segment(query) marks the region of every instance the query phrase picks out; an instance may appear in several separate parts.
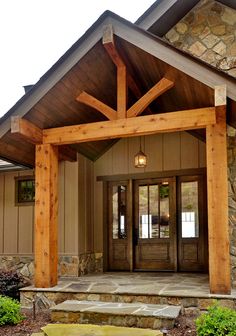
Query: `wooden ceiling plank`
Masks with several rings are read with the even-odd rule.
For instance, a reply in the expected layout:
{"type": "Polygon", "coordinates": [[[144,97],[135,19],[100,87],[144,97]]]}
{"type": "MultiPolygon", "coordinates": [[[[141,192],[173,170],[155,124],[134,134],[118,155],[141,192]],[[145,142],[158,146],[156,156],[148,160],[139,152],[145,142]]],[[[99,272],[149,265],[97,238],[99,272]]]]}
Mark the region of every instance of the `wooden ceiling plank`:
{"type": "Polygon", "coordinates": [[[110,121],[98,122],[86,124],[70,126],[51,129],[43,130],[43,142],[47,144],[61,145],[68,144],[102,140],[126,137],[138,136],[166,132],[182,131],[186,130],[203,128],[208,125],[212,125],[216,123],[215,111],[215,107],[209,107],[200,109],[179,111],[154,115],[135,117],[137,118],[127,118],[110,121]]]}
{"type": "Polygon", "coordinates": [[[19,117],[20,116],[15,116],[11,117],[11,133],[21,137],[25,139],[27,141],[33,144],[38,144],[42,143],[43,137],[42,129],[38,128],[38,127],[27,120],[19,117]]]}
{"type": "Polygon", "coordinates": [[[59,147],[59,161],[63,161],[76,162],[77,160],[77,151],[72,148],[71,146],[65,145],[59,147]]]}
{"type": "Polygon", "coordinates": [[[117,119],[117,112],[113,109],[104,103],[94,97],[84,91],[75,99],[79,102],[84,103],[84,104],[93,108],[97,110],[107,117],[109,120],[113,120],[117,119]]]}
{"type": "Polygon", "coordinates": [[[156,84],[143,96],[127,111],[127,118],[136,117],[141,114],[150,103],[158,97],[174,86],[174,82],[167,79],[167,78],[164,77],[156,84]]]}

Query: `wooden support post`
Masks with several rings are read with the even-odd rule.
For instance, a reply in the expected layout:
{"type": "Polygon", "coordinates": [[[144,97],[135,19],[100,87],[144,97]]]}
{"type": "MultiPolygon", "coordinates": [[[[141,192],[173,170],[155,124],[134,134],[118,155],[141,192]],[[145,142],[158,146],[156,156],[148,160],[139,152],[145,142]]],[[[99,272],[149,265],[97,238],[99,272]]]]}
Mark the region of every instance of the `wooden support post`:
{"type": "Polygon", "coordinates": [[[224,86],[215,87],[216,124],[207,126],[206,131],[207,170],[208,204],[208,223],[209,245],[209,265],[210,287],[210,292],[220,294],[230,294],[231,290],[230,271],[229,231],[228,216],[228,194],[227,171],[227,154],[226,131],[226,87],[224,86]]]}
{"type": "Polygon", "coordinates": [[[36,145],[36,153],[35,176],[36,184],[35,207],[35,287],[42,288],[46,288],[54,286],[57,284],[57,275],[58,253],[57,245],[58,241],[57,225],[58,215],[58,148],[51,145],[36,145]]]}

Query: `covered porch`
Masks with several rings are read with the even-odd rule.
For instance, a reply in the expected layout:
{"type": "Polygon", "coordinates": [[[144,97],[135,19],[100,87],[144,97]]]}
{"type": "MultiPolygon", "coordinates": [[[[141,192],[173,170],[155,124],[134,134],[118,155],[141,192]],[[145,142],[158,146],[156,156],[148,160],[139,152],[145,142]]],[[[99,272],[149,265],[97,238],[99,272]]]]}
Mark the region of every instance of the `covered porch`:
{"type": "MultiPolygon", "coordinates": [[[[35,286],[32,291],[50,293],[73,293],[88,292],[90,296],[104,286],[107,290],[106,294],[112,295],[121,294],[122,284],[134,281],[138,286],[129,286],[132,295],[141,294],[153,287],[153,296],[160,297],[176,293],[177,297],[191,296],[192,291],[200,296],[199,287],[204,298],[211,298],[211,295],[225,295],[230,300],[231,286],[231,277],[229,243],[226,126],[227,98],[226,84],[231,100],[233,96],[232,84],[229,80],[225,80],[216,72],[211,73],[200,62],[196,63],[155,39],[158,48],[154,47],[154,38],[116,17],[104,16],[96,25],[92,34],[88,33],[72,52],[74,57],[69,70],[66,66],[60,73],[60,79],[54,72],[45,79],[45,83],[39,84],[32,96],[28,95],[29,102],[24,111],[17,106],[14,112],[10,128],[7,122],[3,125],[6,132],[2,140],[10,143],[8,155],[18,155],[24,159],[25,163],[35,165],[35,230],[34,234],[35,286]],[[119,273],[96,275],[99,283],[93,282],[93,276],[83,277],[76,280],[58,280],[58,200],[60,196],[58,192],[58,160],[77,160],[77,151],[95,161],[111,147],[118,139],[186,131],[206,142],[207,169],[207,186],[209,270],[209,283],[206,275],[176,274],[169,273],[155,274],[125,273],[120,277],[119,273]],[[104,68],[100,75],[98,65],[104,68]],[[19,147],[23,142],[24,154],[19,147]],[[97,52],[101,57],[97,61],[97,52]],[[48,82],[51,75],[53,80],[48,82]],[[175,56],[178,62],[174,61],[175,56]],[[158,98],[158,102],[153,101],[158,98]]],[[[104,244],[108,242],[108,237],[104,235],[104,244]]],[[[227,108],[232,111],[233,102],[227,108]]]]}
{"type": "Polygon", "coordinates": [[[138,272],[134,273],[126,272],[106,272],[102,274],[93,274],[82,276],[78,278],[60,278],[56,286],[49,288],[37,288],[32,285],[21,290],[21,302],[23,307],[31,308],[33,299],[39,309],[49,308],[66,300],[91,301],[95,301],[103,303],[110,302],[116,303],[117,307],[122,303],[135,303],[152,304],[179,305],[185,308],[190,308],[200,310],[206,310],[208,306],[216,300],[222,300],[222,304],[235,309],[236,299],[236,290],[232,290],[230,295],[211,294],[210,291],[208,275],[196,273],[144,272],[138,272]]]}

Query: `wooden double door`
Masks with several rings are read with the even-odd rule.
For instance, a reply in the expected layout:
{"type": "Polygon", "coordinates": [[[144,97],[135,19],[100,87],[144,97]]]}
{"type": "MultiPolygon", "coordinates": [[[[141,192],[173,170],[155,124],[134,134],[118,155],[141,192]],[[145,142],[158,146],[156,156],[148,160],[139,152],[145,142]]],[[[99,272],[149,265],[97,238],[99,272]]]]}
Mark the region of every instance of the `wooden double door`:
{"type": "Polygon", "coordinates": [[[108,270],[133,271],[207,271],[207,223],[204,175],[195,176],[185,176],[109,182],[108,187],[108,234],[109,238],[108,259],[108,270]]]}

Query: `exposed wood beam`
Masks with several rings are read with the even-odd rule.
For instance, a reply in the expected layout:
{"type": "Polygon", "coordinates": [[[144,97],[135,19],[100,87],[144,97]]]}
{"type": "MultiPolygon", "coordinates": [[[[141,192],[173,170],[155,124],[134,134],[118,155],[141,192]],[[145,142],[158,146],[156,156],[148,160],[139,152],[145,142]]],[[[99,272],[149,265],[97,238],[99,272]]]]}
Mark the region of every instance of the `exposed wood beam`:
{"type": "Polygon", "coordinates": [[[121,67],[117,68],[117,117],[118,119],[122,119],[127,117],[126,113],[127,105],[127,74],[126,67],[121,67]]]}
{"type": "Polygon", "coordinates": [[[174,82],[171,81],[166,78],[163,78],[156,84],[143,96],[127,111],[127,116],[128,118],[133,117],[135,117],[141,114],[150,103],[155,99],[174,86],[174,82]]]}
{"type": "Polygon", "coordinates": [[[114,39],[113,28],[111,24],[104,26],[103,37],[103,43],[104,47],[112,60],[117,67],[124,67],[126,66],[122,58],[118,52],[116,47],[115,44],[114,39]]]}
{"type": "Polygon", "coordinates": [[[226,128],[226,86],[220,86],[215,89],[216,123],[216,124],[207,126],[206,131],[207,172],[208,202],[208,225],[209,247],[209,267],[210,289],[211,293],[224,294],[230,294],[231,290],[230,271],[229,229],[228,218],[228,192],[227,169],[227,151],[226,128]]]}
{"type": "Polygon", "coordinates": [[[79,102],[84,103],[84,104],[93,108],[99,111],[100,112],[110,120],[114,120],[117,119],[117,112],[113,109],[99,100],[85,92],[84,90],[76,99],[79,102]]]}
{"type": "Polygon", "coordinates": [[[127,72],[125,63],[124,63],[122,58],[119,54],[115,45],[112,25],[108,25],[104,27],[103,40],[103,44],[108,54],[116,66],[117,68],[117,118],[119,119],[126,118],[127,102],[127,72]]]}
{"type": "Polygon", "coordinates": [[[38,144],[42,143],[43,137],[42,129],[41,129],[27,120],[19,117],[20,116],[14,116],[12,117],[11,118],[11,133],[16,135],[33,144],[38,144]]]}
{"type": "Polygon", "coordinates": [[[58,148],[50,145],[36,145],[35,180],[35,184],[36,188],[35,193],[35,268],[35,287],[46,288],[55,286],[57,282],[58,246],[58,148]]]}
{"type": "MultiPolygon", "coordinates": [[[[11,117],[11,133],[24,140],[30,143],[35,145],[38,144],[42,144],[43,140],[43,133],[42,129],[41,129],[29,121],[18,116],[15,116],[11,117]]],[[[68,146],[61,146],[59,152],[59,160],[62,161],[69,161],[73,162],[77,160],[77,152],[70,147],[68,146]]]]}
{"type": "Polygon", "coordinates": [[[62,145],[67,144],[118,138],[137,136],[152,134],[160,132],[171,132],[185,130],[202,128],[216,123],[215,113],[215,107],[209,107],[200,109],[179,111],[148,116],[142,116],[134,118],[119,119],[117,120],[91,123],[44,130],[43,133],[43,142],[46,144],[62,145]]]}

